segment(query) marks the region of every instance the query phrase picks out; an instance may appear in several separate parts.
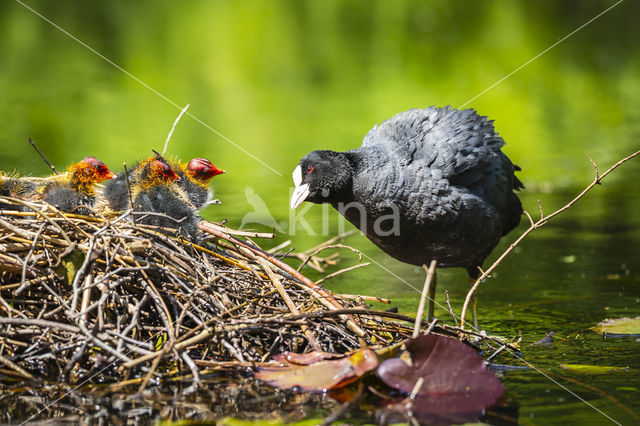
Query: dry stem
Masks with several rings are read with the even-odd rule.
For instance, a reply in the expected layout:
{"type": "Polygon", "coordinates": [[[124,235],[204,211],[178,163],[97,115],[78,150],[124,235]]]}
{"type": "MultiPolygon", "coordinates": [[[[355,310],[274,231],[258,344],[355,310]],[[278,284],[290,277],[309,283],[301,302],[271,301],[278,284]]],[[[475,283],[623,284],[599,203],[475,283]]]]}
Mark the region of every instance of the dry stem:
{"type": "Polygon", "coordinates": [[[525,237],[535,230],[546,224],[549,220],[570,208],[580,199],[595,186],[601,183],[602,180],[610,173],[624,163],[640,154],[640,150],[622,159],[613,165],[607,170],[603,174],[599,175],[598,168],[591,158],[588,158],[594,168],[595,174],[594,179],[589,185],[567,204],[561,208],[548,215],[544,215],[540,201],[538,202],[540,213],[540,218],[535,223],[527,211],[524,211],[530,222],[529,228],[520,235],[515,242],[511,244],[495,262],[485,271],[481,275],[475,282],[467,294],[462,309],[460,323],[460,328],[464,329],[467,308],[473,295],[480,284],[513,250],[525,237]]]}

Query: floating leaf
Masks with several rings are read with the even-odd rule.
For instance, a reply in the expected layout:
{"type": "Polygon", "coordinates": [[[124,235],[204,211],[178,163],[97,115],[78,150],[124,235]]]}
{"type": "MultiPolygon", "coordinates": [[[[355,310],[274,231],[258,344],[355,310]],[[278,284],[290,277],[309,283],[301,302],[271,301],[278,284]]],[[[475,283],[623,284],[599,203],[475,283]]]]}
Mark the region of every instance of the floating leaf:
{"type": "Polygon", "coordinates": [[[386,360],[377,370],[377,374],[387,385],[408,393],[412,392],[418,379],[422,378],[424,382],[418,391],[412,406],[413,412],[441,414],[481,412],[486,407],[495,403],[504,391],[503,385],[493,373],[485,368],[485,362],[472,348],[454,339],[433,334],[429,334],[405,341],[406,352],[403,357],[386,360]]]}
{"type": "Polygon", "coordinates": [[[331,353],[320,351],[314,351],[306,353],[301,354],[287,351],[282,353],[274,355],[273,360],[280,362],[287,362],[293,364],[304,365],[308,365],[327,359],[343,358],[343,355],[331,353]]]}
{"type": "Polygon", "coordinates": [[[614,371],[618,371],[629,370],[628,367],[599,366],[592,365],[574,364],[560,364],[561,368],[579,373],[592,374],[604,374],[609,373],[614,371]]]}
{"type": "Polygon", "coordinates": [[[362,349],[350,356],[334,360],[321,360],[308,365],[300,365],[285,361],[283,366],[263,367],[256,372],[255,377],[270,384],[284,389],[297,388],[308,391],[317,391],[321,392],[343,386],[355,380],[378,366],[378,360],[375,352],[369,349],[362,349]]]}
{"type": "Polygon", "coordinates": [[[640,317],[630,318],[624,317],[626,318],[612,319],[606,320],[591,328],[594,332],[600,333],[606,336],[617,336],[636,335],[640,335],[640,317]]]}

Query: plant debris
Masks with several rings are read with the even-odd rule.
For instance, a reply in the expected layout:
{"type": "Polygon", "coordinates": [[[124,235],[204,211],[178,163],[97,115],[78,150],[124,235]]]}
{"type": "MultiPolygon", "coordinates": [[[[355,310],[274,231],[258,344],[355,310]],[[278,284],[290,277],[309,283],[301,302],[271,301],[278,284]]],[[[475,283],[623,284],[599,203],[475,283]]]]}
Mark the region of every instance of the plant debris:
{"type": "MultiPolygon", "coordinates": [[[[238,387],[246,374],[284,360],[277,354],[287,353],[293,364],[335,355],[354,358],[372,349],[379,353],[411,336],[414,319],[397,313],[372,310],[364,301],[385,299],[348,295],[343,297],[327,291],[290,266],[255,244],[250,238],[267,238],[273,235],[232,230],[219,223],[200,221],[197,243],[184,238],[177,230],[134,223],[131,218],[153,213],[128,212],[106,215],[95,211],[91,217],[61,212],[45,202],[31,202],[9,197],[0,197],[3,206],[19,205],[20,209],[0,211],[0,388],[7,404],[22,418],[38,414],[41,418],[79,415],[90,409],[73,408],[79,392],[98,392],[95,401],[108,401],[117,412],[114,402],[123,394],[149,395],[170,383],[181,383],[180,393],[199,388],[224,372],[238,387]],[[43,410],[47,401],[59,401],[52,409],[43,410]]],[[[336,256],[318,257],[320,250],[350,248],[336,243],[340,237],[298,254],[287,252],[289,258],[321,269],[337,261],[336,256]]],[[[471,338],[479,334],[442,324],[422,322],[431,332],[471,338]]],[[[481,344],[494,351],[504,343],[484,337],[481,344]]],[[[166,418],[161,403],[151,418],[166,418]]],[[[220,417],[204,409],[202,418],[220,417]]],[[[16,417],[4,416],[0,421],[10,421],[16,417]]]]}
{"type": "Polygon", "coordinates": [[[286,271],[287,266],[252,243],[232,236],[233,230],[206,221],[201,227],[215,234],[197,244],[183,238],[172,230],[134,224],[126,219],[130,212],[119,216],[84,216],[61,213],[45,203],[31,203],[6,197],[1,200],[4,204],[20,203],[30,208],[31,212],[3,211],[0,218],[1,327],[3,348],[4,364],[13,375],[31,378],[33,374],[53,380],[102,382],[120,380],[124,374],[154,376],[159,364],[186,366],[196,378],[199,370],[196,361],[253,363],[266,361],[273,354],[288,351],[301,353],[312,350],[343,353],[360,348],[362,344],[391,343],[406,335],[407,327],[373,316],[308,316],[339,309],[368,308],[363,302],[334,296],[290,268],[297,277],[286,271]]]}

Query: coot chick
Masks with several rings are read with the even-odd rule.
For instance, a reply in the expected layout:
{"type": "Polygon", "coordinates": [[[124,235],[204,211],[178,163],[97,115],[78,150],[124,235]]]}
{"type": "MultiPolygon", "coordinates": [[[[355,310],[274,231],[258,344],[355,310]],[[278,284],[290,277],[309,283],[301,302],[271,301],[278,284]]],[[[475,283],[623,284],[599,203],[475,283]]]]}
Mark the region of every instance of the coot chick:
{"type": "Polygon", "coordinates": [[[130,193],[133,200],[140,190],[159,183],[163,180],[163,175],[168,182],[179,180],[170,163],[154,150],[154,156],[142,160],[135,163],[125,172],[119,173],[118,177],[107,184],[102,193],[103,198],[106,202],[111,210],[116,211],[121,211],[130,208],[130,193]],[[131,189],[127,185],[128,181],[131,189]]]}
{"type": "MultiPolygon", "coordinates": [[[[0,196],[26,199],[33,195],[36,191],[37,185],[33,182],[20,178],[16,173],[6,174],[0,173],[0,196]]],[[[19,204],[12,204],[0,202],[0,210],[26,211],[30,209],[19,204]]]]}
{"type": "MultiPolygon", "coordinates": [[[[156,156],[148,158],[136,164],[131,168],[129,178],[131,189],[132,208],[136,212],[158,213],[146,215],[136,215],[138,222],[151,225],[172,228],[178,228],[185,235],[195,236],[196,232],[195,225],[199,218],[196,213],[196,207],[190,202],[186,193],[178,184],[181,179],[171,167],[168,161],[156,153],[156,156]]],[[[130,207],[129,194],[125,177],[121,174],[119,178],[109,183],[104,190],[104,197],[110,208],[115,211],[125,210],[130,207]]]]}
{"type": "Polygon", "coordinates": [[[213,177],[225,173],[225,171],[216,167],[210,160],[203,158],[194,158],[187,164],[182,163],[172,164],[172,167],[177,173],[180,178],[178,184],[184,191],[190,201],[196,209],[200,209],[206,206],[210,201],[213,194],[209,187],[210,182],[213,177]]]}
{"type": "Polygon", "coordinates": [[[176,228],[184,235],[195,239],[197,234],[196,225],[200,218],[197,214],[195,206],[191,203],[187,194],[178,183],[182,180],[169,165],[160,158],[142,165],[137,172],[134,194],[133,209],[137,212],[152,212],[167,215],[148,215],[141,218],[142,223],[169,228],[176,228]]]}
{"type": "Polygon", "coordinates": [[[316,203],[329,203],[354,225],[360,228],[371,241],[394,258],[413,265],[428,265],[434,258],[440,267],[464,267],[472,281],[479,277],[479,268],[500,239],[518,225],[522,212],[521,202],[513,191],[524,187],[513,173],[518,169],[501,150],[505,142],[496,132],[491,121],[472,110],[430,107],[425,109],[414,109],[399,114],[372,128],[365,137],[361,147],[347,152],[314,151],[303,158],[293,172],[295,187],[290,208],[295,208],[305,201],[316,203]]]}
{"type": "Polygon", "coordinates": [[[43,180],[41,185],[36,190],[37,194],[35,197],[43,200],[53,205],[62,211],[86,215],[90,214],[90,210],[85,207],[93,207],[96,198],[95,185],[105,180],[116,178],[115,175],[110,171],[106,165],[94,157],[88,156],[79,162],[69,166],[66,173],[43,180]]]}

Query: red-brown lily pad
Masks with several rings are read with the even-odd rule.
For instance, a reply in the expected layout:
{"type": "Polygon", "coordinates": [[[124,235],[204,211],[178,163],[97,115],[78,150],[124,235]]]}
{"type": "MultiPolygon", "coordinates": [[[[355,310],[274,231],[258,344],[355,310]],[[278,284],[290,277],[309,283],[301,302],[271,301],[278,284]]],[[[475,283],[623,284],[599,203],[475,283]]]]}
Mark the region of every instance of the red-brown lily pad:
{"type": "Polygon", "coordinates": [[[331,353],[320,351],[314,351],[306,353],[301,354],[287,351],[287,352],[280,353],[273,356],[273,360],[280,362],[288,362],[293,364],[304,365],[309,365],[323,360],[330,359],[341,358],[345,355],[331,353]]]}
{"type": "Polygon", "coordinates": [[[410,394],[419,379],[423,378],[423,385],[416,391],[412,407],[413,412],[439,414],[480,412],[485,408],[495,404],[504,391],[502,383],[491,371],[487,370],[484,360],[470,347],[454,339],[438,335],[429,334],[405,341],[406,352],[401,357],[389,359],[383,362],[377,370],[377,375],[389,386],[410,394]]]}
{"type": "Polygon", "coordinates": [[[279,357],[284,361],[282,366],[262,367],[256,372],[255,377],[277,387],[288,389],[295,388],[308,391],[321,392],[340,387],[352,382],[378,366],[378,360],[375,352],[369,349],[362,349],[349,356],[334,360],[321,360],[308,365],[297,364],[286,361],[286,357],[279,357]]]}

